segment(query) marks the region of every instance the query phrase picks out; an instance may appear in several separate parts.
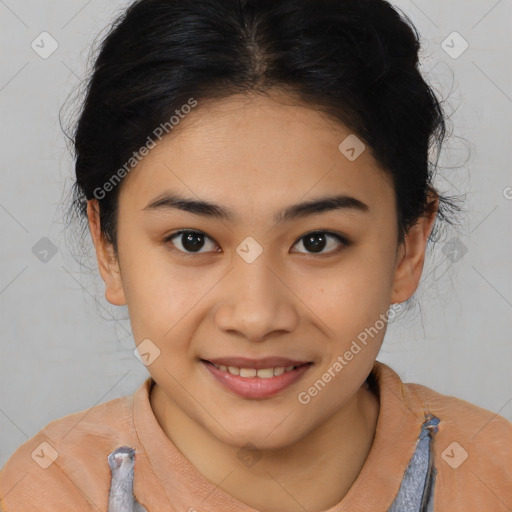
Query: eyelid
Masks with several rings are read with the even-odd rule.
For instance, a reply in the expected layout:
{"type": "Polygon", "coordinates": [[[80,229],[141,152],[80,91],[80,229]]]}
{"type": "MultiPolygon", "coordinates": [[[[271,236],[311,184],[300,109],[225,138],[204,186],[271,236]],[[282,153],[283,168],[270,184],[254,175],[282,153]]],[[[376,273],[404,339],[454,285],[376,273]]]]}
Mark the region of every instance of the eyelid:
{"type": "MultiPolygon", "coordinates": [[[[318,234],[323,234],[330,237],[336,238],[341,244],[342,248],[333,250],[326,253],[317,253],[299,252],[299,254],[303,254],[307,256],[318,256],[320,257],[333,255],[339,253],[342,249],[351,245],[353,243],[344,235],[330,230],[314,229],[316,230],[309,231],[298,237],[291,247],[293,247],[307,236],[318,234]]],[[[173,239],[183,234],[191,233],[203,235],[206,238],[218,244],[215,239],[200,230],[189,228],[191,229],[180,229],[166,236],[163,241],[166,244],[171,243],[173,239]]],[[[183,255],[190,256],[202,254],[206,254],[212,251],[200,252],[187,252],[176,248],[177,251],[183,255]]]]}
{"type": "Polygon", "coordinates": [[[317,234],[321,234],[337,239],[341,243],[341,247],[324,253],[304,252],[297,252],[300,254],[310,257],[326,257],[333,256],[337,254],[347,247],[352,243],[346,236],[339,233],[328,230],[316,229],[308,232],[300,236],[293,245],[292,248],[305,238],[309,236],[317,234]]]}
{"type": "MultiPolygon", "coordinates": [[[[215,239],[208,235],[204,232],[199,230],[190,228],[191,229],[181,229],[174,232],[166,236],[163,240],[164,244],[172,243],[172,239],[179,237],[180,235],[193,233],[194,234],[199,234],[212,241],[218,246],[219,245],[215,240],[215,239]]],[[[183,255],[188,256],[193,256],[195,255],[206,254],[213,251],[199,252],[187,252],[180,249],[174,247],[176,251],[183,255]]],[[[218,252],[217,250],[213,252],[218,252]]]]}

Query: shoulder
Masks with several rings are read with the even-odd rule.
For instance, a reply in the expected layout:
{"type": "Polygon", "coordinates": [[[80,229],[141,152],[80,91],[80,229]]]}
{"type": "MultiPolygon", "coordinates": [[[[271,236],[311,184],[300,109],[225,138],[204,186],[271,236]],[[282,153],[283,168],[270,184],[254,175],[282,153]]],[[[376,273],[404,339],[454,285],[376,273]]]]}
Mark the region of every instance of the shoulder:
{"type": "Polygon", "coordinates": [[[109,468],[106,462],[108,454],[120,445],[133,443],[135,438],[132,416],[132,406],[133,396],[125,396],[94,406],[89,409],[74,413],[51,422],[34,436],[19,447],[9,459],[0,472],[0,511],[13,512],[28,510],[37,504],[40,511],[69,510],[106,510],[110,477],[109,468]]]}
{"type": "Polygon", "coordinates": [[[512,455],[512,423],[503,416],[499,414],[457,397],[440,393],[424,385],[412,383],[403,383],[407,402],[416,409],[431,413],[440,418],[439,430],[469,441],[490,447],[500,445],[504,450],[505,454],[512,455]]]}
{"type": "Polygon", "coordinates": [[[464,440],[472,444],[477,444],[483,449],[487,447],[500,447],[500,451],[505,456],[512,456],[512,423],[503,416],[499,414],[457,397],[444,394],[422,384],[403,382],[399,375],[390,367],[380,362],[376,362],[379,385],[385,388],[385,396],[392,397],[394,404],[398,400],[402,407],[420,419],[424,418],[426,414],[432,414],[439,418],[438,433],[464,440]]]}
{"type": "Polygon", "coordinates": [[[423,385],[410,383],[403,383],[404,395],[409,406],[418,413],[431,413],[440,420],[433,444],[434,461],[437,473],[436,493],[440,494],[438,503],[445,499],[450,501],[450,506],[456,509],[471,506],[477,509],[508,510],[512,505],[512,423],[501,415],[454,396],[445,395],[423,385]]]}

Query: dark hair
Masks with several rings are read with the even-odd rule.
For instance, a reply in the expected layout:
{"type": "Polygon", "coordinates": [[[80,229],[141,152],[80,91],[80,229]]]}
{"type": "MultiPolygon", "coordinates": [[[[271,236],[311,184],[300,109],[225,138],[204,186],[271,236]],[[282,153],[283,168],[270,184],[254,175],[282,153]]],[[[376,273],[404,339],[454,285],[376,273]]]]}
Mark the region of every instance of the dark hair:
{"type": "MultiPolygon", "coordinates": [[[[102,232],[117,253],[116,226],[117,201],[122,183],[99,198],[95,194],[146,142],[155,128],[165,123],[192,97],[199,103],[240,93],[259,93],[282,91],[344,124],[363,141],[373,156],[391,176],[397,196],[398,238],[401,243],[408,230],[431,206],[433,180],[446,130],[441,104],[419,71],[418,54],[420,47],[419,36],[412,22],[384,0],[136,0],[114,21],[103,41],[87,84],[86,94],[73,136],[76,164],[76,178],[71,209],[86,219],[86,199],[99,199],[102,232]],[[437,149],[436,162],[429,160],[431,149],[437,149]]],[[[453,198],[439,196],[438,219],[450,222],[450,216],[457,208],[453,198]]]]}

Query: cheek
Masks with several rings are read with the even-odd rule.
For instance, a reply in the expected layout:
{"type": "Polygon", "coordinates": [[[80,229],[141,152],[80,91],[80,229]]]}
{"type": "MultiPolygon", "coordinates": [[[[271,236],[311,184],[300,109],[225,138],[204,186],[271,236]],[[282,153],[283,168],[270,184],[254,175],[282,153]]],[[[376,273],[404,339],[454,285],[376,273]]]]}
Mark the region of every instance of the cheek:
{"type": "MultiPolygon", "coordinates": [[[[202,308],[208,301],[208,294],[217,294],[222,287],[221,281],[226,269],[214,265],[209,270],[205,267],[192,265],[177,265],[163,247],[141,242],[142,238],[133,236],[127,233],[121,256],[123,283],[134,337],[138,343],[146,338],[154,339],[157,344],[167,343],[169,339],[175,339],[174,348],[179,351],[179,339],[187,339],[186,329],[195,313],[201,315],[202,308]]],[[[304,314],[310,316],[312,322],[318,321],[320,328],[328,334],[350,344],[350,340],[367,327],[371,326],[389,306],[393,273],[393,251],[391,245],[374,236],[347,252],[343,259],[324,268],[288,267],[290,273],[283,278],[293,284],[292,289],[306,307],[304,314]]],[[[290,303],[294,302],[294,298],[290,296],[290,303]]]]}
{"type": "MultiPolygon", "coordinates": [[[[330,369],[336,376],[325,395],[318,403],[332,410],[329,399],[338,405],[349,387],[355,392],[366,376],[379,352],[386,329],[386,313],[389,309],[392,290],[393,252],[382,247],[379,251],[381,257],[375,258],[372,250],[358,251],[357,257],[348,258],[331,272],[315,282],[309,281],[310,289],[309,296],[306,302],[315,314],[310,317],[327,336],[318,347],[322,358],[322,364],[317,371],[322,374],[330,369]],[[338,360],[337,367],[332,366],[338,360]]],[[[301,290],[306,290],[308,283],[303,280],[301,290]]]]}
{"type": "Polygon", "coordinates": [[[137,243],[128,236],[121,257],[122,280],[133,332],[135,339],[139,341],[145,338],[158,339],[176,323],[181,310],[186,306],[183,302],[183,279],[172,265],[167,265],[164,258],[160,255],[158,250],[149,246],[149,244],[137,243]]]}
{"type": "Polygon", "coordinates": [[[184,330],[190,324],[186,320],[194,317],[194,313],[201,310],[201,301],[221,278],[218,272],[208,272],[194,266],[178,265],[172,262],[163,248],[133,244],[128,246],[123,261],[123,284],[134,338],[138,342],[146,338],[152,339],[159,345],[168,343],[173,339],[172,348],[177,351],[181,350],[179,340],[187,340],[187,334],[184,330]]]}
{"type": "Polygon", "coordinates": [[[303,273],[297,281],[297,293],[326,324],[338,334],[345,334],[355,329],[361,329],[374,323],[377,318],[389,308],[392,289],[394,265],[393,252],[389,247],[383,246],[378,247],[369,243],[367,247],[360,247],[332,268],[320,271],[316,270],[314,274],[303,273]]]}

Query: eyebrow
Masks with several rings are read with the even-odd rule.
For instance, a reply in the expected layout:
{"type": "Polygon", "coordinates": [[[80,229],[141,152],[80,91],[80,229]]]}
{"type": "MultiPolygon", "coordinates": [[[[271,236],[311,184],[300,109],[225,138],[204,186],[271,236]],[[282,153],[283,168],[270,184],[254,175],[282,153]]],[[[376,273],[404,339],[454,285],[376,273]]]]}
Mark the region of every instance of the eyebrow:
{"type": "MultiPolygon", "coordinates": [[[[274,216],[274,221],[276,225],[296,219],[312,215],[335,210],[350,210],[365,213],[369,212],[369,208],[367,204],[353,197],[345,195],[336,195],[332,196],[328,196],[305,202],[298,203],[287,207],[274,216]]],[[[191,199],[176,193],[171,193],[165,192],[150,202],[142,211],[147,212],[174,210],[179,210],[210,218],[221,219],[233,222],[236,218],[235,213],[230,209],[208,201],[191,199]]]]}

